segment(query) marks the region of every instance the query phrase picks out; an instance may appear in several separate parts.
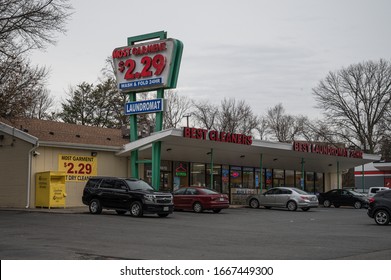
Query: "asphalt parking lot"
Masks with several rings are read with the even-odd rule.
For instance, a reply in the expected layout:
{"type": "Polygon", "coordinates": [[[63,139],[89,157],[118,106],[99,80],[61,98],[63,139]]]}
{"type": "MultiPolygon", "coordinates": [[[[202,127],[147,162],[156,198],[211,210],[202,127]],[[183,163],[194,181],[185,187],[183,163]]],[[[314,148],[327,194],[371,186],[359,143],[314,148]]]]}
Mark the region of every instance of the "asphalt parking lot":
{"type": "Polygon", "coordinates": [[[0,210],[0,258],[4,260],[11,259],[77,259],[181,259],[185,260],[198,259],[227,259],[308,260],[360,259],[369,260],[391,260],[391,225],[379,226],[367,216],[366,209],[340,208],[326,208],[320,207],[307,212],[299,211],[255,209],[246,208],[226,209],[219,214],[208,212],[198,214],[190,212],[176,212],[165,219],[152,215],[147,215],[141,218],[134,218],[129,215],[119,216],[113,211],[105,211],[100,215],[90,215],[85,207],[75,211],[54,211],[0,210]]]}

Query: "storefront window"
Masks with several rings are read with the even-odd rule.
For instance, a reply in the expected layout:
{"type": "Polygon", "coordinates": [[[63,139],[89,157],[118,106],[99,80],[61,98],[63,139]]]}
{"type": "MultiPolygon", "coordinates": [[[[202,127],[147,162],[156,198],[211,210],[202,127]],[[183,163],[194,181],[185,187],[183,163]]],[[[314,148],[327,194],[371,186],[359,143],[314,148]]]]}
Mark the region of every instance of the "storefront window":
{"type": "Polygon", "coordinates": [[[262,179],[262,188],[264,191],[266,187],[265,182],[265,169],[262,169],[262,175],[259,168],[257,169],[255,169],[255,187],[259,189],[260,187],[260,183],[262,179]]]}
{"type": "Polygon", "coordinates": [[[187,162],[174,162],[173,187],[174,191],[181,187],[188,186],[189,182],[189,171],[188,166],[189,166],[187,162]]]}
{"type": "Polygon", "coordinates": [[[222,168],[222,176],[221,174],[222,180],[222,188],[221,192],[227,194],[229,194],[229,174],[230,176],[229,167],[228,165],[223,165],[222,168]]]}
{"type": "Polygon", "coordinates": [[[160,173],[160,186],[159,190],[162,191],[172,191],[173,184],[172,179],[172,162],[170,161],[163,161],[161,162],[160,173]]]}
{"type": "Polygon", "coordinates": [[[267,189],[271,188],[272,186],[273,181],[272,180],[273,177],[273,173],[272,169],[266,169],[266,183],[265,185],[267,189]]]}
{"type": "Polygon", "coordinates": [[[284,181],[284,170],[276,169],[274,169],[273,172],[273,187],[277,187],[284,186],[285,182],[284,181]]]}
{"type": "Polygon", "coordinates": [[[191,163],[191,176],[190,181],[192,186],[206,186],[205,177],[205,164],[201,163],[191,163]]]}
{"type": "Polygon", "coordinates": [[[310,193],[314,193],[314,172],[306,172],[305,175],[306,173],[305,179],[306,177],[305,187],[305,191],[306,191],[310,193]]]}
{"type": "MultiPolygon", "coordinates": [[[[222,181],[221,172],[221,165],[214,165],[213,168],[213,189],[217,190],[217,191],[221,192],[221,179],[222,181]]],[[[207,178],[206,176],[207,187],[211,187],[210,181],[211,177],[210,170],[210,164],[207,164],[207,178]]]]}
{"type": "Polygon", "coordinates": [[[243,188],[255,188],[254,173],[254,168],[248,167],[244,167],[243,170],[243,188]]]}
{"type": "Polygon", "coordinates": [[[242,171],[241,167],[233,166],[231,166],[230,171],[230,186],[233,188],[242,188],[242,171]]]}
{"type": "Polygon", "coordinates": [[[304,181],[302,181],[302,175],[301,171],[296,171],[295,174],[295,187],[300,189],[304,189],[304,181]]]}
{"type": "Polygon", "coordinates": [[[294,187],[295,185],[295,180],[294,171],[292,170],[285,170],[285,186],[290,187],[294,187]]]}
{"type": "Polygon", "coordinates": [[[324,178],[323,173],[315,173],[315,193],[319,193],[324,192],[324,178]]]}

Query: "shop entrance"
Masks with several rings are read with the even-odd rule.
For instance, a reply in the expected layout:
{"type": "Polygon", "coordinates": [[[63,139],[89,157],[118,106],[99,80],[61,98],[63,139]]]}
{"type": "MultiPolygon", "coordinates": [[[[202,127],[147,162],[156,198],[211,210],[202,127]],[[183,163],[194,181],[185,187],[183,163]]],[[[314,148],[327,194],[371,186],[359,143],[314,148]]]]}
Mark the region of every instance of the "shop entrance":
{"type": "Polygon", "coordinates": [[[161,171],[160,174],[160,190],[163,191],[172,191],[171,172],[169,171],[161,171]]]}

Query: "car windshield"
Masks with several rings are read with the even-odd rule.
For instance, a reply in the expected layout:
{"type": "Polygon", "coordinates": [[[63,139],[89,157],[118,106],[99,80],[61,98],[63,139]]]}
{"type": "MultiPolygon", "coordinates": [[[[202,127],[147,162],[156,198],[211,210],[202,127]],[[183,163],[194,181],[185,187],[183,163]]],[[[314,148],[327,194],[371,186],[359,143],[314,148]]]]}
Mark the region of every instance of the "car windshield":
{"type": "Polygon", "coordinates": [[[131,190],[141,190],[154,191],[154,190],[150,185],[145,182],[141,180],[131,180],[127,179],[126,181],[131,190]]]}

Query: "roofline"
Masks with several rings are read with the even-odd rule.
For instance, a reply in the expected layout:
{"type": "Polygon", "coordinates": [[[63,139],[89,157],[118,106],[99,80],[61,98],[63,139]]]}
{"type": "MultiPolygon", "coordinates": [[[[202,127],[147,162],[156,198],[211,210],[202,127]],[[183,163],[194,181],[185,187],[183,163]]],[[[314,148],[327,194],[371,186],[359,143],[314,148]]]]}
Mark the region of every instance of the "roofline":
{"type": "Polygon", "coordinates": [[[123,154],[137,149],[141,149],[146,146],[148,146],[155,142],[159,141],[159,140],[168,136],[174,135],[175,136],[182,136],[182,129],[172,128],[171,129],[167,129],[159,132],[154,133],[149,136],[145,138],[139,139],[133,142],[123,145],[119,152],[115,154],[118,156],[123,156],[123,154]]]}
{"type": "Polygon", "coordinates": [[[38,143],[38,138],[37,138],[33,136],[14,127],[8,125],[2,122],[0,122],[0,131],[4,132],[8,134],[23,140],[34,145],[37,145],[38,143]]]}
{"type": "Polygon", "coordinates": [[[71,143],[61,142],[43,141],[39,141],[41,147],[49,147],[62,148],[83,149],[89,149],[91,150],[102,151],[117,152],[121,150],[122,146],[112,146],[92,145],[87,144],[71,143]]]}

